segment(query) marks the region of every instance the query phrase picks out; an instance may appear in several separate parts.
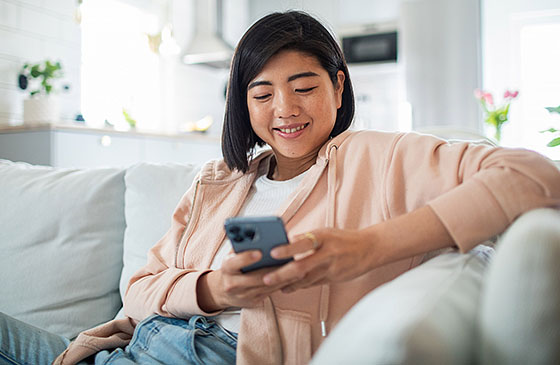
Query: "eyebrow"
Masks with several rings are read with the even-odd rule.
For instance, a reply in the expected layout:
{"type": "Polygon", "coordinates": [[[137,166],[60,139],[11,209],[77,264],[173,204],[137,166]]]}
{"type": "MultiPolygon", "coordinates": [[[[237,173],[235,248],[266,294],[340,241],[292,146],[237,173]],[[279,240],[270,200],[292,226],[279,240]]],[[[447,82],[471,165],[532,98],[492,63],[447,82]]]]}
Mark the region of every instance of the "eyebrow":
{"type": "MultiPolygon", "coordinates": [[[[316,77],[320,75],[310,71],[306,71],[308,72],[304,72],[292,75],[288,77],[287,81],[290,82],[300,78],[307,77],[316,77]]],[[[269,86],[273,84],[269,81],[256,81],[248,85],[248,90],[255,87],[263,85],[267,85],[269,86]]]]}

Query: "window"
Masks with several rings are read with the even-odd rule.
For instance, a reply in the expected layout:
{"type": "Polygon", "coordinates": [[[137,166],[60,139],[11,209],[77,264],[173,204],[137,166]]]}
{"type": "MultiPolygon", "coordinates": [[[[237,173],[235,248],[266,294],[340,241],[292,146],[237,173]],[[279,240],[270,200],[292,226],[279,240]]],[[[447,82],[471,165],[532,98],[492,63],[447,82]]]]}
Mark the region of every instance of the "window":
{"type": "Polygon", "coordinates": [[[83,3],[82,10],[82,111],[88,125],[101,128],[106,120],[117,128],[124,129],[128,126],[123,113],[124,109],[137,123],[137,127],[144,129],[157,129],[160,123],[161,113],[161,102],[160,61],[158,55],[150,50],[147,34],[151,34],[158,25],[158,20],[156,16],[136,7],[114,0],[90,0],[83,3]]]}
{"type": "Polygon", "coordinates": [[[548,113],[545,107],[555,107],[560,105],[560,75],[557,68],[560,63],[560,49],[557,44],[560,37],[560,5],[557,0],[541,0],[537,1],[483,0],[482,4],[483,46],[483,87],[498,97],[507,89],[520,90],[519,98],[513,101],[511,106],[509,122],[504,125],[501,144],[505,146],[526,148],[534,150],[556,160],[560,160],[560,148],[545,146],[557,135],[539,132],[553,127],[560,130],[560,115],[548,113]]]}
{"type": "Polygon", "coordinates": [[[560,49],[557,44],[560,37],[560,16],[554,17],[543,15],[521,21],[515,33],[518,44],[519,56],[514,62],[514,72],[519,78],[518,85],[522,93],[517,106],[516,117],[523,123],[519,123],[512,138],[511,143],[535,150],[556,160],[560,160],[560,147],[553,148],[546,147],[547,142],[553,138],[554,134],[538,132],[553,127],[560,130],[560,115],[548,113],[545,107],[556,107],[560,105],[560,74],[557,69],[560,64],[560,49]]]}

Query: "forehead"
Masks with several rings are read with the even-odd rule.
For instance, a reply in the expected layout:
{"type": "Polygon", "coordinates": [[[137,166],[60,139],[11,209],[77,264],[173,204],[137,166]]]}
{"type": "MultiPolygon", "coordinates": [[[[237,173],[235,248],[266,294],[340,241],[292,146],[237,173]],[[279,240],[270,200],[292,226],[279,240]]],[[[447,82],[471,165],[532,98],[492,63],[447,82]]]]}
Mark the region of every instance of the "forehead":
{"type": "Polygon", "coordinates": [[[294,74],[307,71],[313,71],[320,75],[322,74],[327,75],[327,73],[321,65],[316,57],[307,53],[295,50],[282,50],[270,58],[253,80],[267,79],[273,77],[285,76],[286,78],[294,74]]]}

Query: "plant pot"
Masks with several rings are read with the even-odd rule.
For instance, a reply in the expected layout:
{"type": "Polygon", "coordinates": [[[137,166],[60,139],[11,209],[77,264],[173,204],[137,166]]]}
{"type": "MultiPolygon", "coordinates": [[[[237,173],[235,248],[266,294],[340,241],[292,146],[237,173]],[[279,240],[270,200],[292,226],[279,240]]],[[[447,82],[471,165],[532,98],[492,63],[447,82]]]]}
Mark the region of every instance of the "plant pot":
{"type": "Polygon", "coordinates": [[[58,98],[51,96],[40,96],[24,100],[24,124],[51,123],[58,123],[60,120],[60,107],[58,98]]]}

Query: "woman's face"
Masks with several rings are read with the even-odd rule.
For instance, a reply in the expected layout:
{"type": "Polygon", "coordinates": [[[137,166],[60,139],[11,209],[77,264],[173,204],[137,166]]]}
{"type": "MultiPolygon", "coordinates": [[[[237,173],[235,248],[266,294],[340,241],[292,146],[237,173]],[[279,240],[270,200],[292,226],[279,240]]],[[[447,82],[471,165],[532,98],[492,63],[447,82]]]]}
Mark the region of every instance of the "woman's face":
{"type": "Polygon", "coordinates": [[[312,153],[317,153],[320,147],[327,141],[336,121],[337,109],[341,107],[343,87],[345,76],[341,70],[337,74],[337,86],[333,84],[328,74],[315,57],[293,50],[284,50],[270,58],[261,71],[249,84],[247,94],[247,102],[251,125],[256,134],[271,147],[276,154],[288,158],[295,158],[307,156],[312,153]]]}

